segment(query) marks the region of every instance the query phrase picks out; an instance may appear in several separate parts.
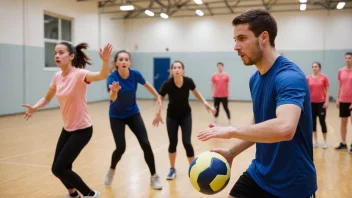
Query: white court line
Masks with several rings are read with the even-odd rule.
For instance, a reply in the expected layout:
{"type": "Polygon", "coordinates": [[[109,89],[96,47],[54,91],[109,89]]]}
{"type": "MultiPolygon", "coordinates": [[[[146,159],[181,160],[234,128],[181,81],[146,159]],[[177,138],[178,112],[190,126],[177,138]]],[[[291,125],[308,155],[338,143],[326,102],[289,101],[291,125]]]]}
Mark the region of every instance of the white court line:
{"type": "Polygon", "coordinates": [[[7,164],[17,165],[28,166],[36,167],[45,168],[51,168],[51,166],[45,165],[30,164],[26,163],[11,162],[4,161],[0,161],[0,163],[7,164]]]}
{"type": "Polygon", "coordinates": [[[42,149],[30,152],[20,154],[9,157],[1,158],[0,157],[0,161],[9,159],[22,156],[30,154],[32,154],[45,150],[47,150],[47,147],[46,149],[42,149]]]}

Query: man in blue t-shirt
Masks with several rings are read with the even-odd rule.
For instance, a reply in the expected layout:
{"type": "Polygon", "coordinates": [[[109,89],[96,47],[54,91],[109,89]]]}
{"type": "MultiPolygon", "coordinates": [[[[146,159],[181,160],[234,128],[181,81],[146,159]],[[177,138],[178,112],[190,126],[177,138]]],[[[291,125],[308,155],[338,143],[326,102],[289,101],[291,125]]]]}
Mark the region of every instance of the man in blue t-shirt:
{"type": "Polygon", "coordinates": [[[256,143],[256,152],[255,157],[246,172],[241,175],[231,190],[229,197],[248,198],[280,197],[285,198],[302,198],[315,197],[317,186],[316,171],[313,161],[312,132],[312,124],[309,88],[304,74],[297,65],[280,55],[275,48],[275,38],[277,34],[277,25],[275,19],[264,9],[252,9],[238,16],[232,22],[235,28],[234,35],[236,42],[235,49],[245,65],[255,65],[258,69],[249,80],[249,85],[253,103],[253,109],[254,117],[251,125],[240,127],[214,127],[203,130],[198,134],[198,138],[203,141],[213,138],[237,138],[242,140],[230,149],[213,149],[212,151],[222,154],[231,165],[233,158],[256,143]]]}

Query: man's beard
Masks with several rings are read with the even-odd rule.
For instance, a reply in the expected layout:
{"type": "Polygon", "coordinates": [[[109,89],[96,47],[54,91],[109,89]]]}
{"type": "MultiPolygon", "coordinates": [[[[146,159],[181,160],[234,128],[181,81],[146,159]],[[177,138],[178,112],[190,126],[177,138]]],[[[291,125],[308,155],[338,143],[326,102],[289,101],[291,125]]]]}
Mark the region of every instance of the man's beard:
{"type": "Polygon", "coordinates": [[[248,62],[245,62],[243,63],[247,66],[254,65],[259,61],[262,59],[263,53],[261,49],[260,48],[259,43],[257,40],[254,50],[251,54],[251,56],[247,56],[248,60],[248,62]]]}

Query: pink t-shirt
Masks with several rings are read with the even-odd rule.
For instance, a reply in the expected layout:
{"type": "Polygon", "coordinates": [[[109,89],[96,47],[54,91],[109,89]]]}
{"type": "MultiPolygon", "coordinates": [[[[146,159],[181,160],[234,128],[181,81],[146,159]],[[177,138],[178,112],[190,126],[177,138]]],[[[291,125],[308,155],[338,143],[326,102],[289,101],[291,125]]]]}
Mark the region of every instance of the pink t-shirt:
{"type": "Polygon", "coordinates": [[[92,126],[92,122],[90,117],[88,111],[86,100],[86,93],[88,85],[85,81],[85,76],[90,71],[83,69],[73,67],[69,74],[63,78],[62,71],[57,72],[54,76],[50,85],[51,89],[56,89],[56,96],[60,105],[60,109],[62,114],[64,125],[64,129],[67,131],[73,131],[86,128],[92,126]]]}
{"type": "Polygon", "coordinates": [[[347,103],[352,102],[352,69],[347,69],[347,67],[343,67],[345,68],[341,68],[338,72],[338,80],[339,80],[341,84],[339,100],[341,102],[345,102],[347,103]]]}
{"type": "Polygon", "coordinates": [[[309,85],[311,98],[311,102],[315,103],[319,103],[327,101],[326,100],[326,87],[330,85],[329,81],[326,75],[322,74],[321,73],[318,77],[308,76],[307,75],[307,80],[309,85]]]}
{"type": "Polygon", "coordinates": [[[230,80],[230,79],[229,75],[225,73],[219,74],[220,73],[216,73],[212,76],[211,80],[215,85],[215,89],[213,95],[213,97],[228,97],[228,84],[230,80]]]}

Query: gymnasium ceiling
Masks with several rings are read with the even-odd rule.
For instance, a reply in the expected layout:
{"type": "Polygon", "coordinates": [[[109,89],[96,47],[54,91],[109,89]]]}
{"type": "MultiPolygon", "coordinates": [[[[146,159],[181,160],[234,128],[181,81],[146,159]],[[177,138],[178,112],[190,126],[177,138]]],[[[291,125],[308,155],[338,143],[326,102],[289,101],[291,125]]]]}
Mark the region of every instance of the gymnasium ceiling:
{"type": "MultiPolygon", "coordinates": [[[[100,14],[105,14],[114,15],[110,18],[114,20],[123,19],[150,18],[151,17],[144,13],[146,9],[154,12],[155,16],[153,17],[159,17],[160,13],[166,13],[170,18],[189,17],[200,17],[194,12],[197,10],[201,10],[204,14],[204,16],[211,16],[233,14],[237,14],[245,11],[251,8],[265,8],[272,12],[283,12],[300,11],[300,0],[202,0],[202,4],[196,4],[194,0],[75,0],[79,2],[88,1],[96,1],[100,14]],[[119,7],[123,5],[134,5],[134,10],[130,11],[121,11],[119,7]]],[[[307,0],[305,11],[320,10],[335,10],[337,5],[341,1],[337,0],[307,0]]],[[[345,3],[344,10],[347,9],[352,11],[352,0],[343,0],[345,3]]]]}

